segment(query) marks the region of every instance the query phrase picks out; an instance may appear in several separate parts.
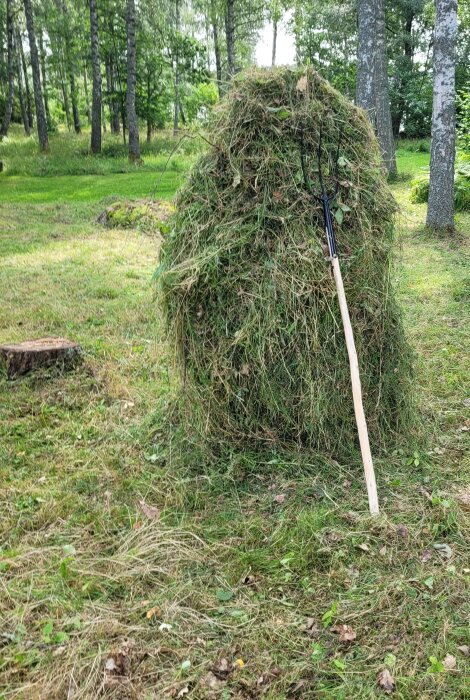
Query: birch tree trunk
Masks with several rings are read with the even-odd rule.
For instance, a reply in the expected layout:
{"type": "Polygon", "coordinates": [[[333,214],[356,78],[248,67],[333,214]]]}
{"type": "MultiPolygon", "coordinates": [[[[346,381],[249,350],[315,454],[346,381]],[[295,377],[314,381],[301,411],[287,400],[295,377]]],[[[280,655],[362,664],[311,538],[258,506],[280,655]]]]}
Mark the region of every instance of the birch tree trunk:
{"type": "MultiPolygon", "coordinates": [[[[180,96],[180,74],[179,55],[178,42],[176,46],[174,61],[174,94],[175,92],[174,105],[173,136],[177,136],[179,131],[180,96]]],[[[175,0],[175,27],[177,35],[177,42],[179,41],[180,25],[180,5],[179,0],[175,0]]]]}
{"type": "Polygon", "coordinates": [[[274,67],[276,63],[277,40],[278,28],[278,22],[276,18],[273,21],[273,33],[271,65],[274,67]]]}
{"type": "Polygon", "coordinates": [[[78,107],[78,99],[74,65],[69,19],[68,9],[65,0],[62,0],[59,6],[59,11],[63,13],[64,25],[65,57],[69,82],[72,106],[72,110],[74,129],[77,134],[81,134],[81,126],[78,107]]]}
{"type": "Polygon", "coordinates": [[[138,125],[135,102],[136,96],[136,50],[135,27],[135,0],[127,0],[127,87],[126,104],[128,131],[128,153],[130,161],[140,161],[140,149],[138,125]]]}
{"type": "Polygon", "coordinates": [[[91,138],[91,149],[92,153],[96,154],[101,152],[101,109],[102,95],[101,72],[99,50],[99,36],[97,7],[96,0],[89,0],[90,16],[90,35],[91,47],[92,69],[92,115],[91,138]]]}
{"type": "Polygon", "coordinates": [[[20,55],[25,86],[26,100],[26,105],[28,117],[28,120],[30,128],[33,128],[34,124],[31,95],[26,59],[24,54],[22,37],[17,29],[16,34],[16,41],[19,48],[20,55]]]}
{"type": "Polygon", "coordinates": [[[15,55],[17,75],[18,93],[23,124],[25,133],[26,136],[30,136],[30,126],[27,108],[25,101],[25,98],[23,90],[23,79],[21,62],[20,51],[18,45],[17,38],[15,34],[15,55]]]}
{"type": "Polygon", "coordinates": [[[395,141],[393,133],[389,93],[388,74],[388,61],[385,31],[385,11],[384,0],[376,0],[376,44],[375,67],[375,97],[376,119],[376,131],[382,154],[382,161],[387,174],[396,174],[397,170],[395,154],[395,141]]]}
{"type": "Polygon", "coordinates": [[[433,78],[433,100],[431,158],[429,192],[426,225],[434,229],[452,231],[454,227],[454,174],[455,152],[455,55],[457,32],[457,0],[436,0],[436,21],[434,33],[433,78]]]}
{"type": "Polygon", "coordinates": [[[46,56],[43,39],[42,28],[39,32],[39,51],[42,85],[44,105],[47,127],[49,131],[52,127],[52,121],[49,107],[48,94],[47,76],[46,65],[46,56]]]}
{"type": "Polygon", "coordinates": [[[5,106],[5,110],[0,128],[0,138],[6,136],[10,125],[13,105],[14,87],[14,67],[13,44],[13,15],[12,0],[7,0],[7,15],[6,19],[7,29],[7,62],[8,90],[7,97],[5,106]]]}
{"type": "Polygon", "coordinates": [[[227,68],[227,76],[229,82],[235,74],[236,70],[235,47],[235,7],[234,9],[235,0],[226,0],[226,13],[225,17],[226,31],[227,68]]]}
{"type": "Polygon", "coordinates": [[[23,0],[29,41],[30,49],[30,54],[33,79],[34,96],[36,112],[36,122],[40,151],[47,151],[49,147],[46,118],[41,84],[39,60],[35,31],[34,26],[33,13],[31,0],[23,0]]]}
{"type": "Polygon", "coordinates": [[[212,34],[214,46],[214,50],[216,69],[217,86],[218,90],[219,98],[221,97],[223,92],[222,85],[222,68],[221,53],[219,35],[218,20],[215,0],[211,0],[210,7],[211,18],[212,34]]]}
{"type": "Polygon", "coordinates": [[[368,114],[372,123],[375,125],[375,64],[376,44],[375,40],[376,26],[376,0],[358,0],[357,16],[358,22],[357,76],[356,89],[356,104],[364,109],[368,114]]]}

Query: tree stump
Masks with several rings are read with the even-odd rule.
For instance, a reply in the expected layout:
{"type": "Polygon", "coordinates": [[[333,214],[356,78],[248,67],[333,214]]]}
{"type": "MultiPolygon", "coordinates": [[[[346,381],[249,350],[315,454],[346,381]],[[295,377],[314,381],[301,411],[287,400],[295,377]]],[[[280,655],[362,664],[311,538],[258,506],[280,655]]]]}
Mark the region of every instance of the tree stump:
{"type": "Polygon", "coordinates": [[[82,354],[82,349],[80,345],[65,338],[45,338],[25,341],[18,344],[0,345],[0,357],[5,365],[8,378],[12,379],[36,369],[56,366],[62,369],[70,369],[80,361],[82,354]]]}

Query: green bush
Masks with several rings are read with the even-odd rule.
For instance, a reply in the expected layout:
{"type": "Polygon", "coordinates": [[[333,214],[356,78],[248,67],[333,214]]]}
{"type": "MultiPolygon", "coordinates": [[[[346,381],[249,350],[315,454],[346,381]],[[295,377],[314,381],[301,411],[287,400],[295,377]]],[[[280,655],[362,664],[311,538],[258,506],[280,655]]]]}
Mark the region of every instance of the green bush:
{"type": "MultiPolygon", "coordinates": [[[[455,175],[455,186],[454,193],[455,207],[456,211],[470,211],[470,163],[465,159],[457,163],[455,175]]],[[[429,175],[414,179],[411,183],[411,191],[410,198],[413,203],[423,203],[427,202],[429,193],[429,175]]]]}

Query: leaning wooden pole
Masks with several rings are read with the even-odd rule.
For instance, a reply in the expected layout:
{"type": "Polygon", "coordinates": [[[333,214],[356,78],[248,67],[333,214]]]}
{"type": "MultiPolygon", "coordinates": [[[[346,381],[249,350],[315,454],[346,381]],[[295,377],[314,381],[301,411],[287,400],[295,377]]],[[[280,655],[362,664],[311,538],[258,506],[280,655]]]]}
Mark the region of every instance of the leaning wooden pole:
{"type": "Polygon", "coordinates": [[[369,507],[371,515],[379,515],[379,508],[375,474],[370,447],[367,424],[364,412],[359,367],[353,332],[338,257],[336,253],[331,260],[338,296],[350,366],[351,382],[355,414],[367,488],[369,507]]]}

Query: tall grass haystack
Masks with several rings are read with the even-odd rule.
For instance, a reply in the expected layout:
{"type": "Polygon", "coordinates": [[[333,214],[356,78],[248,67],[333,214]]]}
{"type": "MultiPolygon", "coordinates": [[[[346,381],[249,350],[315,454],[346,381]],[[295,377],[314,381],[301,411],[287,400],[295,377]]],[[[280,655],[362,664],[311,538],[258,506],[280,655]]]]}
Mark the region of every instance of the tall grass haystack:
{"type": "Polygon", "coordinates": [[[192,423],[216,440],[251,440],[303,445],[339,456],[358,444],[351,392],[349,365],[334,282],[324,246],[325,238],[321,207],[307,191],[301,169],[300,148],[302,137],[312,184],[317,178],[317,152],[321,129],[323,150],[322,167],[331,185],[336,171],[340,189],[333,205],[342,268],[358,353],[371,440],[377,445],[401,428],[408,418],[408,388],[410,381],[410,356],[391,286],[391,255],[395,206],[381,170],[378,146],[366,116],[330,86],[313,69],[258,69],[236,78],[232,90],[220,106],[210,136],[213,147],[199,159],[179,196],[171,233],[163,246],[158,278],[169,330],[177,346],[192,423]]]}

